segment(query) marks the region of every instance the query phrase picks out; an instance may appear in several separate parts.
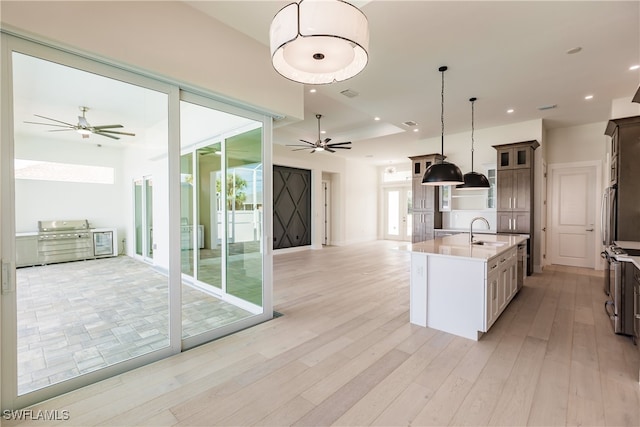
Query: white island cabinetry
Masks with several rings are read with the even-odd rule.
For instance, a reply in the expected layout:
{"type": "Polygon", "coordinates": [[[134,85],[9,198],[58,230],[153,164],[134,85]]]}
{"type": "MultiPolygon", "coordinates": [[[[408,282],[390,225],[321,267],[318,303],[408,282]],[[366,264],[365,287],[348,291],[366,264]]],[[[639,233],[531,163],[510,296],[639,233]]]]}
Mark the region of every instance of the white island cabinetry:
{"type": "Polygon", "coordinates": [[[491,327],[518,291],[517,282],[517,245],[527,240],[527,236],[505,235],[479,236],[479,240],[485,241],[485,245],[469,245],[469,234],[460,234],[417,243],[412,246],[410,300],[410,319],[411,323],[440,330],[467,338],[476,340],[491,327]]]}

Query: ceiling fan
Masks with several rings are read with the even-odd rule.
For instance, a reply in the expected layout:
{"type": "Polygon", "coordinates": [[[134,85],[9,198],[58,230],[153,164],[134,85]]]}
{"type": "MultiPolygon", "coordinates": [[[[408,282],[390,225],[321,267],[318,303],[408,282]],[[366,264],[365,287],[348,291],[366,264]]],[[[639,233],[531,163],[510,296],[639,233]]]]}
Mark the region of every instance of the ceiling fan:
{"type": "Polygon", "coordinates": [[[83,116],[78,116],[78,122],[76,125],[51,118],[40,115],[34,114],[37,117],[55,122],[60,124],[25,121],[25,123],[52,126],[63,128],[49,130],[49,132],[67,131],[74,130],[81,134],[83,138],[88,138],[92,134],[99,135],[118,140],[120,138],[115,135],[135,136],[134,133],[123,132],[112,130],[110,129],[122,128],[123,126],[119,124],[93,126],[88,123],[85,115],[89,108],[81,105],[80,110],[83,116]]]}
{"type": "Polygon", "coordinates": [[[320,135],[320,120],[322,115],[316,113],[316,117],[318,121],[318,138],[316,142],[312,143],[308,141],[300,139],[300,141],[308,145],[296,144],[287,144],[287,146],[302,147],[291,151],[298,151],[307,149],[311,149],[311,153],[318,151],[327,151],[333,153],[335,152],[335,149],[351,149],[351,147],[346,147],[343,145],[348,145],[352,143],[350,141],[346,142],[333,143],[329,144],[330,138],[326,138],[323,140],[321,140],[320,135]]]}

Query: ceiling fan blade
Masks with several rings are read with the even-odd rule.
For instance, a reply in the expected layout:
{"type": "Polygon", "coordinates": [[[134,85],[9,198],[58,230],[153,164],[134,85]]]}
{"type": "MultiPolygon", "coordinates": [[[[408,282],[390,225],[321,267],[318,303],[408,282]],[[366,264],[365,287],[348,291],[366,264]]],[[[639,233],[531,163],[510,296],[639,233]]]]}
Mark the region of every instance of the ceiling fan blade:
{"type": "Polygon", "coordinates": [[[67,125],[75,128],[76,126],[76,125],[65,122],[47,117],[35,114],[34,115],[34,116],[49,120],[67,125]]]}
{"type": "Polygon", "coordinates": [[[331,141],[331,138],[325,138],[324,142],[325,144],[331,141]]]}
{"type": "Polygon", "coordinates": [[[316,144],[310,142],[305,140],[300,139],[300,141],[313,146],[316,146],[316,144]]]}
{"type": "Polygon", "coordinates": [[[298,151],[310,149],[316,150],[312,147],[302,147],[304,148],[299,148],[291,150],[292,151],[298,151]]]}
{"type": "Polygon", "coordinates": [[[67,128],[65,129],[56,129],[48,130],[48,132],[55,132],[68,131],[72,131],[76,129],[72,128],[67,128]]]}
{"type": "Polygon", "coordinates": [[[123,126],[124,125],[116,124],[114,125],[108,125],[94,126],[91,128],[98,130],[114,128],[122,128],[123,126]]]}
{"type": "Polygon", "coordinates": [[[332,146],[329,148],[338,149],[345,149],[349,150],[353,147],[348,147],[336,146],[332,146]]]}
{"type": "Polygon", "coordinates": [[[298,144],[287,144],[285,146],[299,147],[312,148],[307,146],[306,145],[298,144]]]}
{"type": "Polygon", "coordinates": [[[95,135],[98,135],[106,137],[113,139],[119,140],[121,138],[104,133],[100,132],[94,132],[95,135]]]}
{"type": "Polygon", "coordinates": [[[317,151],[316,150],[315,148],[311,151],[310,152],[311,154],[317,151]]]}
{"type": "Polygon", "coordinates": [[[332,153],[334,153],[336,152],[332,149],[328,147],[325,147],[324,150],[332,153]]]}
{"type": "Polygon", "coordinates": [[[328,146],[333,147],[342,145],[346,145],[351,144],[350,140],[349,142],[344,142],[328,144],[328,146]]]}
{"type": "Polygon", "coordinates": [[[73,126],[61,125],[46,123],[35,122],[27,121],[23,122],[25,123],[32,124],[45,125],[49,126],[62,127],[72,129],[76,128],[73,126]]]}
{"type": "Polygon", "coordinates": [[[97,129],[92,133],[99,134],[114,134],[130,136],[135,136],[135,134],[133,133],[123,132],[107,130],[97,129]]]}

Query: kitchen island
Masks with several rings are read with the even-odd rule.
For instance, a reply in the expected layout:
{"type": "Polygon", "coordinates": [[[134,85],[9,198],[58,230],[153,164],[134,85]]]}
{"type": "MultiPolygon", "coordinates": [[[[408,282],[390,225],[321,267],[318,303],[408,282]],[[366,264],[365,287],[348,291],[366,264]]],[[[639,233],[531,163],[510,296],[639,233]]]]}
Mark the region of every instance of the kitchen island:
{"type": "Polygon", "coordinates": [[[526,246],[527,235],[474,235],[474,244],[469,244],[469,233],[463,233],[412,244],[410,287],[410,322],[417,325],[433,328],[474,340],[478,340],[490,328],[518,291],[523,279],[522,266],[526,262],[518,262],[518,247],[526,246]]]}

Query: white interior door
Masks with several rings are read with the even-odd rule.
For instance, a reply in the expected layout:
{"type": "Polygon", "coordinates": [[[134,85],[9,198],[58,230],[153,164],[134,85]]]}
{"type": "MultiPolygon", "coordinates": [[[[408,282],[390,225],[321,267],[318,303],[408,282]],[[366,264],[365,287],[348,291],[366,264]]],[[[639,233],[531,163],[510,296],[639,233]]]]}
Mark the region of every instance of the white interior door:
{"type": "Polygon", "coordinates": [[[549,239],[550,245],[551,263],[556,264],[591,268],[595,268],[595,241],[596,237],[595,226],[596,209],[595,200],[597,167],[593,165],[575,166],[566,165],[556,166],[552,165],[550,169],[551,185],[550,211],[551,215],[549,239]]]}
{"type": "Polygon", "coordinates": [[[384,188],[385,211],[384,238],[390,240],[411,241],[411,218],[410,214],[411,192],[410,188],[398,187],[384,188]]]}

